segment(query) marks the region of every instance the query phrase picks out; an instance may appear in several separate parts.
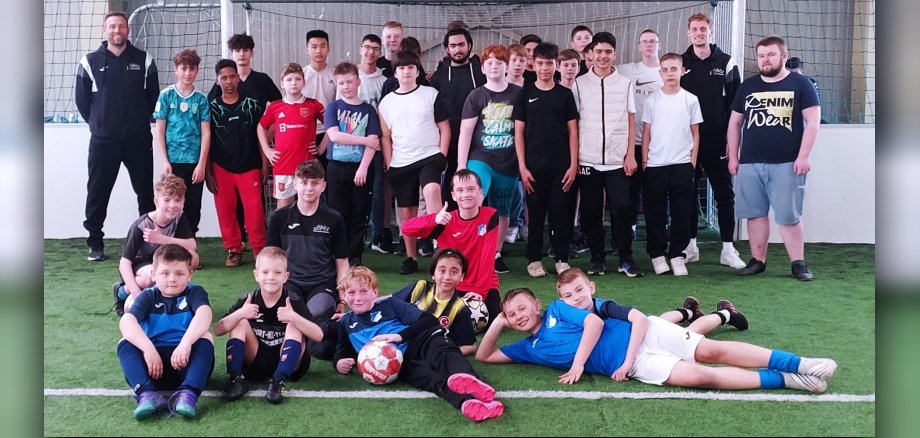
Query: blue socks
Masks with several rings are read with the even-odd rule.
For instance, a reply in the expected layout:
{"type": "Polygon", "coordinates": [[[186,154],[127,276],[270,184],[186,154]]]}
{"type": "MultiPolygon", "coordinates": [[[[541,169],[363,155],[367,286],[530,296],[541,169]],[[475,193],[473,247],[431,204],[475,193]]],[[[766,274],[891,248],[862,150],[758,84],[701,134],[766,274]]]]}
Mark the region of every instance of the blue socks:
{"type": "Polygon", "coordinates": [[[779,372],[771,370],[762,369],[757,371],[760,376],[760,382],[761,380],[760,389],[780,389],[785,387],[784,380],[782,374],[779,372]]]}
{"type": "MultiPolygon", "coordinates": [[[[209,378],[214,368],[214,346],[208,339],[198,339],[192,346],[187,366],[184,370],[186,374],[181,386],[193,390],[196,394],[200,394],[209,378]]],[[[163,366],[170,366],[167,362],[163,366]]]]}
{"type": "Polygon", "coordinates": [[[123,340],[117,344],[117,355],[125,376],[127,382],[136,396],[146,391],[156,391],[156,387],[148,374],[146,364],[142,351],[126,340],[123,340]]]}
{"type": "Polygon", "coordinates": [[[798,373],[801,359],[800,357],[792,353],[779,350],[772,350],[772,351],[767,368],[770,370],[792,373],[798,373]]]}
{"type": "Polygon", "coordinates": [[[127,299],[128,294],[126,290],[125,285],[123,282],[118,288],[117,293],[119,299],[123,300],[127,299]]]}
{"type": "Polygon", "coordinates": [[[231,376],[237,376],[242,375],[243,371],[244,358],[245,354],[245,345],[243,340],[231,338],[227,341],[226,350],[226,363],[228,374],[231,376]]]}
{"type": "Polygon", "coordinates": [[[285,380],[293,373],[302,352],[302,343],[298,341],[290,339],[286,339],[283,344],[280,361],[276,370],[272,378],[276,382],[285,380]]]}

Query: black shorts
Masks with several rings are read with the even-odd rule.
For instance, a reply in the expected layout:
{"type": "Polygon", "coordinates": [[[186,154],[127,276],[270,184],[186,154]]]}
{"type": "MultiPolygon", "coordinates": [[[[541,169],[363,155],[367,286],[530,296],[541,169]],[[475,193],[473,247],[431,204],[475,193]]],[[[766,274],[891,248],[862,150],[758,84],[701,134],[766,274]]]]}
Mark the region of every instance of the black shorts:
{"type": "MultiPolygon", "coordinates": [[[[273,376],[280,362],[280,357],[281,349],[283,344],[273,347],[268,347],[260,343],[256,356],[250,364],[243,363],[243,374],[247,380],[262,380],[270,378],[273,376]]],[[[310,354],[303,353],[300,366],[296,368],[289,378],[292,381],[297,381],[308,371],[311,361],[310,354]]],[[[306,345],[302,339],[303,348],[306,349],[306,345]]]]}
{"type": "Polygon", "coordinates": [[[431,183],[441,184],[441,180],[446,164],[445,156],[439,153],[403,167],[389,169],[387,173],[394,195],[397,201],[397,206],[402,208],[415,207],[419,206],[419,188],[431,183]]]}

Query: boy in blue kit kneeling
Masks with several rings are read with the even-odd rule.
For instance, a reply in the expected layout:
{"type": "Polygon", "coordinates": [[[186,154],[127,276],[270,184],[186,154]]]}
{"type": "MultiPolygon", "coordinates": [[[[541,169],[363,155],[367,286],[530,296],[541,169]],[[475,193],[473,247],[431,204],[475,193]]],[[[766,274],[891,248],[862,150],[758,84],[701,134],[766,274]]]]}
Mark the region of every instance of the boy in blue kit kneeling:
{"type": "Polygon", "coordinates": [[[338,345],[333,362],[337,371],[342,374],[348,374],[354,366],[358,352],[369,340],[393,342],[403,353],[404,360],[399,375],[399,379],[416,388],[431,392],[450,403],[469,419],[477,422],[501,416],[505,407],[500,401],[494,400],[495,392],[492,387],[478,378],[474,370],[444,329],[438,323],[438,319],[407,302],[396,299],[378,300],[378,284],[375,274],[367,267],[354,267],[349,270],[339,284],[339,291],[344,300],[352,310],[341,317],[339,325],[338,345]]]}
{"type": "Polygon", "coordinates": [[[188,250],[177,244],[167,244],[159,247],[152,258],[156,286],[143,290],[121,319],[118,326],[124,338],[117,344],[117,354],[127,381],[134,392],[137,404],[134,414],[136,421],[147,418],[168,405],[172,416],[178,413],[188,418],[195,417],[197,399],[213,371],[214,361],[213,335],[208,331],[213,314],[204,288],[189,283],[192,273],[192,255],[188,250]],[[177,389],[168,401],[156,391],[163,389],[177,389]]]}
{"type": "MultiPolygon", "coordinates": [[[[838,365],[833,360],[804,358],[784,351],[772,350],[746,343],[710,340],[697,333],[654,316],[648,317],[632,307],[619,307],[613,318],[604,320],[589,310],[573,307],[561,301],[554,301],[541,315],[540,303],[529,289],[519,288],[507,291],[502,300],[503,312],[484,336],[476,356],[478,360],[491,363],[534,363],[568,371],[559,378],[560,383],[572,384],[578,381],[584,371],[609,376],[614,380],[621,381],[633,378],[649,384],[719,389],[797,389],[819,393],[824,392],[838,365]],[[505,326],[532,335],[515,343],[497,348],[496,339],[505,326]],[[707,367],[697,362],[730,365],[725,367],[707,367]],[[766,367],[755,372],[744,368],[766,367]]],[[[572,274],[569,282],[560,286],[573,285],[583,293],[593,290],[585,274],[579,272],[572,274]]]]}
{"type": "Polygon", "coordinates": [[[277,405],[283,401],[283,382],[287,379],[298,380],[308,371],[311,361],[309,355],[305,355],[305,337],[316,342],[323,341],[323,331],[313,320],[313,316],[300,296],[284,289],[284,284],[289,276],[286,253],[278,247],[267,246],[257,256],[253,273],[260,289],[239,299],[216,325],[214,333],[218,336],[229,334],[226,348],[227,368],[229,376],[226,395],[229,400],[239,400],[248,390],[246,379],[268,379],[265,400],[277,405]]]}

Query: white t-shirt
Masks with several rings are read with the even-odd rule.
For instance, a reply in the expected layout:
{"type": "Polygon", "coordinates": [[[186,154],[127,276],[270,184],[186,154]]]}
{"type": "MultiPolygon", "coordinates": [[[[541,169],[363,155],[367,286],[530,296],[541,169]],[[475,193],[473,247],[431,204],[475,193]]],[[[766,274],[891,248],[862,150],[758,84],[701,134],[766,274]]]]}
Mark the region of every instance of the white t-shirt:
{"type": "MultiPolygon", "coordinates": [[[[305,79],[305,84],[302,93],[306,96],[314,99],[318,101],[325,107],[330,103],[336,100],[336,86],[333,74],[333,68],[327,64],[326,68],[321,71],[315,71],[309,63],[304,67],[305,79]]],[[[317,134],[325,133],[325,128],[322,121],[317,121],[317,134]]]]}
{"type": "Polygon", "coordinates": [[[645,101],[648,97],[658,91],[664,85],[660,75],[658,67],[649,67],[640,62],[621,65],[616,67],[619,72],[633,80],[635,87],[635,98],[637,110],[636,119],[636,137],[635,144],[640,145],[642,140],[643,128],[642,116],[644,111],[645,101]]]}
{"type": "Polygon", "coordinates": [[[415,90],[405,94],[401,94],[396,91],[389,93],[383,98],[378,107],[378,113],[389,129],[393,145],[393,149],[390,167],[403,167],[434,155],[440,153],[440,132],[435,119],[435,103],[438,93],[436,89],[426,86],[418,86],[415,90]]]}
{"type": "Polygon", "coordinates": [[[704,122],[697,97],[681,88],[676,94],[668,95],[660,90],[650,96],[646,100],[643,115],[643,122],[650,124],[651,141],[649,146],[648,167],[655,167],[686,163],[690,163],[693,141],[690,125],[704,122]]]}

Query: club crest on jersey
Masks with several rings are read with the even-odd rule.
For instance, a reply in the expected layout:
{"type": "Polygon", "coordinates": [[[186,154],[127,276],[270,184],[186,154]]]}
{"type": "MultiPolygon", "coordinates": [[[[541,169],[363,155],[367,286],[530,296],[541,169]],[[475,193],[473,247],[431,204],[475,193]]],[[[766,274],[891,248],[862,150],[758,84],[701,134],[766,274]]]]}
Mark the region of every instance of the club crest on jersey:
{"type": "Polygon", "coordinates": [[[445,316],[441,316],[440,318],[439,316],[439,323],[442,328],[446,328],[450,325],[450,321],[449,317],[445,316]]]}
{"type": "Polygon", "coordinates": [[[371,313],[371,321],[374,322],[379,322],[382,318],[382,314],[380,311],[376,311],[371,313]]]}
{"type": "Polygon", "coordinates": [[[557,320],[554,316],[550,315],[548,319],[547,327],[552,328],[557,324],[557,320]]]}
{"type": "Polygon", "coordinates": [[[139,64],[135,63],[129,63],[126,69],[129,70],[139,71],[141,70],[141,66],[139,64]]]}
{"type": "Polygon", "coordinates": [[[309,116],[309,112],[308,108],[299,108],[300,116],[305,118],[309,116]]]}
{"type": "Polygon", "coordinates": [[[485,224],[479,224],[477,228],[477,232],[478,236],[483,236],[486,234],[487,230],[487,228],[485,224]]]}
{"type": "Polygon", "coordinates": [[[183,310],[188,306],[187,301],[185,296],[180,296],[177,301],[177,307],[179,310],[183,310]]]}
{"type": "Polygon", "coordinates": [[[721,68],[717,67],[714,67],[710,72],[710,76],[725,76],[725,70],[721,68]]]}
{"type": "Polygon", "coordinates": [[[189,109],[189,104],[186,102],[181,102],[179,106],[179,110],[182,112],[187,112],[189,109]]]}
{"type": "MultiPolygon", "coordinates": [[[[286,184],[283,182],[278,182],[278,191],[280,192],[284,192],[286,188],[286,184]]],[[[299,225],[298,223],[297,225],[299,225]]],[[[292,227],[291,229],[293,229],[292,227]]]]}

